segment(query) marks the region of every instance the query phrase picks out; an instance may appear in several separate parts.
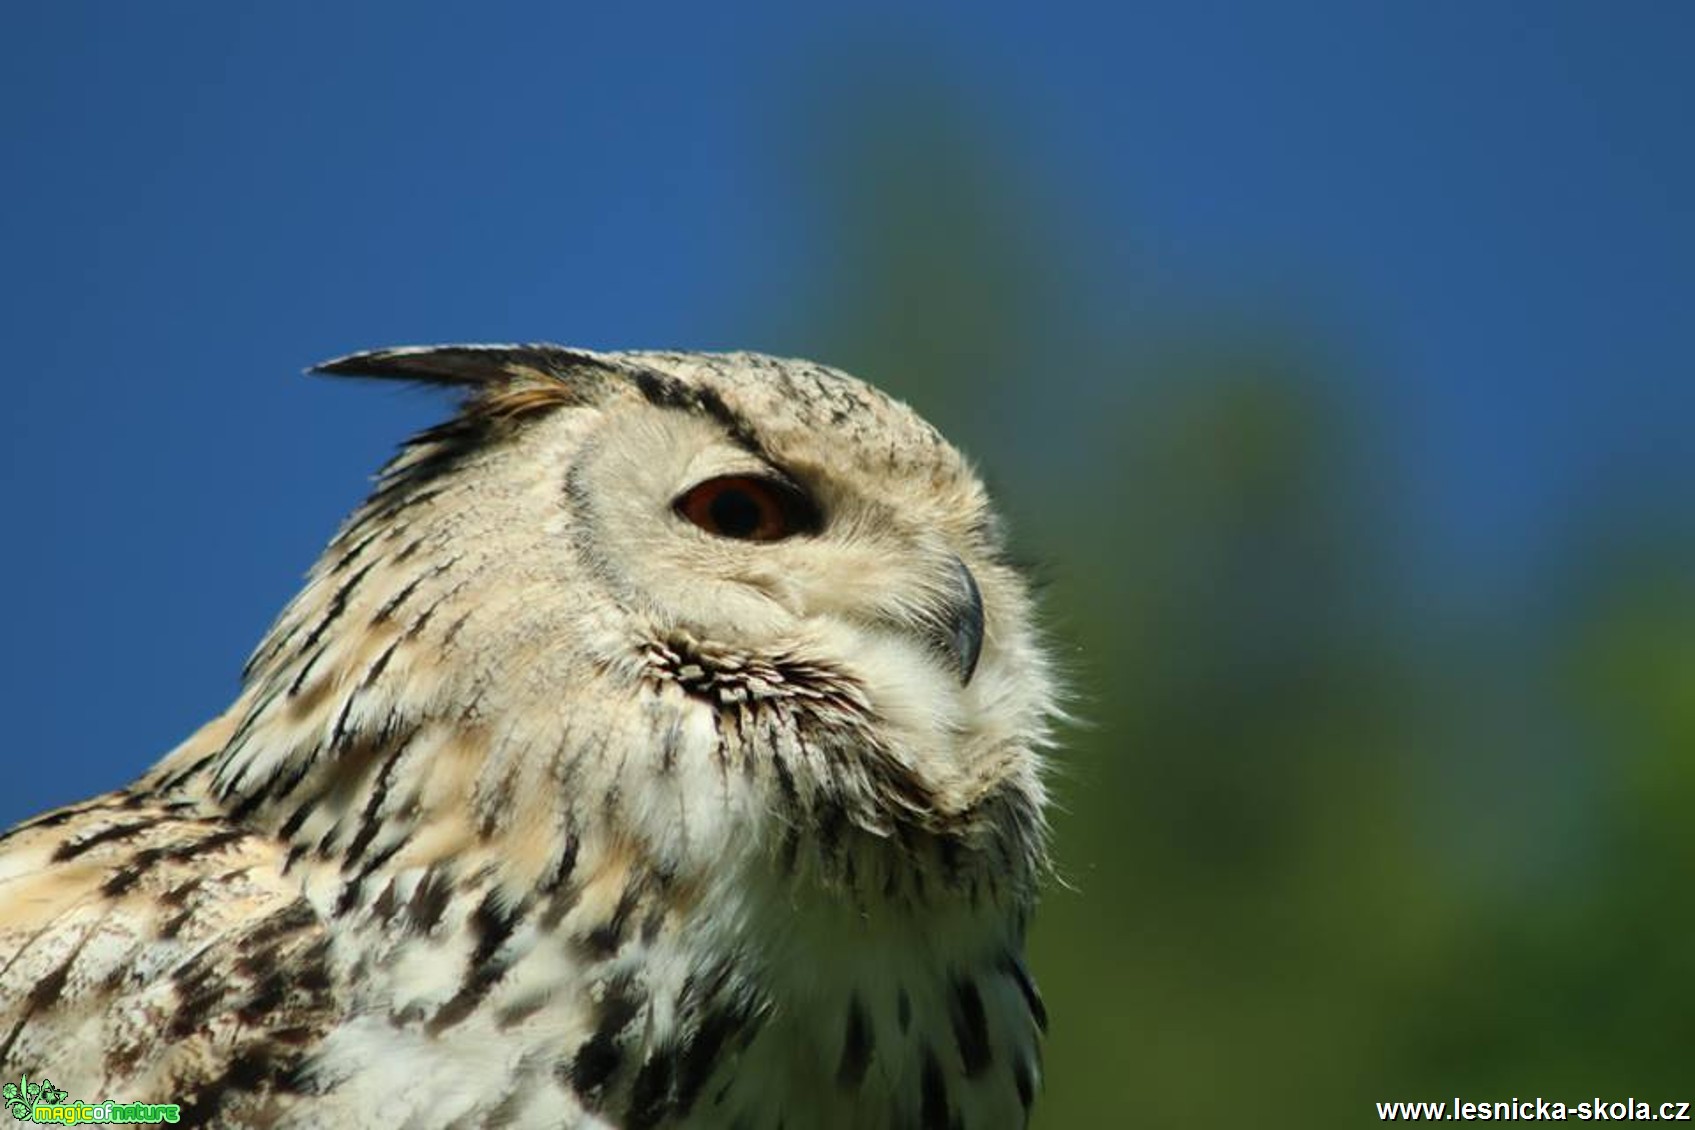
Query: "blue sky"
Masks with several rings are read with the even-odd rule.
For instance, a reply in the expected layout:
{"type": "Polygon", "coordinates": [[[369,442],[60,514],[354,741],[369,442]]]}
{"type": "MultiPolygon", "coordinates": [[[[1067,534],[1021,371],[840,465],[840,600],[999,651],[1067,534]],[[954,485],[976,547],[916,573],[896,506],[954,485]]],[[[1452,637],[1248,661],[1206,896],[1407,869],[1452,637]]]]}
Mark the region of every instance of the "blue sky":
{"type": "MultiPolygon", "coordinates": [[[[357,348],[413,341],[543,339],[596,347],[807,348],[789,330],[829,264],[829,236],[786,155],[815,100],[873,98],[896,68],[929,72],[982,122],[982,135],[1027,176],[1103,311],[1132,291],[1314,325],[1343,345],[1362,394],[1389,423],[1382,458],[1402,479],[1411,568],[1433,587],[1502,600],[1558,553],[1576,513],[1625,484],[1675,501],[1695,478],[1689,301],[1695,294],[1692,9],[1676,4],[1210,4],[1129,5],[1115,12],[1013,5],[787,7],[492,5],[29,5],[0,14],[4,203],[8,441],[0,465],[13,511],[0,572],[15,601],[0,647],[13,765],[51,766],[0,798],[0,819],[122,782],[231,699],[240,662],[393,443],[440,413],[430,398],[398,390],[317,385],[296,376],[308,363],[357,348]]],[[[1086,374],[1061,390],[1087,402],[1086,374]]]]}

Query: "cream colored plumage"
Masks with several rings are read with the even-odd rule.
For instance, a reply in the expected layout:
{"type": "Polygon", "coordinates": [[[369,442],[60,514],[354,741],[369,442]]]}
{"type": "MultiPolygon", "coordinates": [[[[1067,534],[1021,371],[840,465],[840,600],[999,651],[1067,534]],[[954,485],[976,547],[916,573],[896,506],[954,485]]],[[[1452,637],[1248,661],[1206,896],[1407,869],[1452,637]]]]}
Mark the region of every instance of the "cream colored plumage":
{"type": "Polygon", "coordinates": [[[911,411],[852,378],[815,364],[750,354],[588,353],[544,345],[387,350],[333,361],[321,371],[453,385],[467,398],[453,420],[410,441],[339,533],[249,663],[237,702],[129,788],[34,819],[0,840],[0,1079],[47,1075],[74,1100],[184,1102],[190,1123],[236,1126],[1020,1126],[1036,1088],[1043,1010],[1023,963],[1023,938],[1043,866],[1041,760],[1054,698],[1024,584],[1007,563],[986,493],[959,454],[911,411]]]}

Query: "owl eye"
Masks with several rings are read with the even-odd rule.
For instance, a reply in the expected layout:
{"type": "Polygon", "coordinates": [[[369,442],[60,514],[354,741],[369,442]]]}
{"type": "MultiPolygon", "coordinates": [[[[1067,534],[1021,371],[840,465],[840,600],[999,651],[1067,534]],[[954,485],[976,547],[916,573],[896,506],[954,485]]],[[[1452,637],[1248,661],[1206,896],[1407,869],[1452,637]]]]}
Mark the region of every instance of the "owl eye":
{"type": "Polygon", "coordinates": [[[702,530],[720,537],[761,542],[777,541],[801,533],[816,532],[820,524],[816,507],[804,494],[789,484],[772,479],[745,475],[733,475],[708,480],[688,490],[675,503],[676,512],[702,530]]]}

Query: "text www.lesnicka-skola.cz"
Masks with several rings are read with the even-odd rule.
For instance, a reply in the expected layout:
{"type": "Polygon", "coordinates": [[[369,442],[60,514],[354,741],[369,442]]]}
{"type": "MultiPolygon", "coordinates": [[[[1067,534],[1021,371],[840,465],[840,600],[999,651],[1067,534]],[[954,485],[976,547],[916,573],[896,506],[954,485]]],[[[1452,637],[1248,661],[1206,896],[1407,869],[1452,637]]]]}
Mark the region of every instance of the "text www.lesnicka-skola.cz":
{"type": "Polygon", "coordinates": [[[1596,1098],[1572,1104],[1541,1099],[1477,1102],[1460,1100],[1425,1102],[1376,1102],[1379,1121],[1691,1121],[1691,1103],[1686,1101],[1653,1103],[1633,1098],[1610,1101],[1596,1098]]]}

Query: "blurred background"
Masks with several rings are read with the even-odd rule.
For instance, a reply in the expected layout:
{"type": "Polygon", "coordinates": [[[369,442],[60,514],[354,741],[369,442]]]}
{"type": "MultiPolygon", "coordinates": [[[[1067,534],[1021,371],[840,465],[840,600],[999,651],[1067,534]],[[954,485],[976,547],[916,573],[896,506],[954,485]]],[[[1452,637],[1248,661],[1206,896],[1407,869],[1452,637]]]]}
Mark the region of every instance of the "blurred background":
{"type": "Polygon", "coordinates": [[[1115,15],[1015,5],[847,6],[9,5],[0,20],[6,391],[0,683],[8,725],[0,822],[125,782],[233,697],[240,663],[392,446],[445,409],[421,392],[308,381],[303,366],[354,349],[409,342],[540,339],[593,347],[755,348],[827,359],[906,397],[976,458],[1010,514],[1076,693],[1055,782],[1058,869],[1037,921],[1033,961],[1055,1017],[1038,1126],[1289,1127],[1371,1124],[1375,1099],[1695,1099],[1695,527],[1691,299],[1695,297],[1695,72],[1688,64],[1695,9],[1679,4],[1255,4],[1219,2],[1128,5],[1115,15]]]}

